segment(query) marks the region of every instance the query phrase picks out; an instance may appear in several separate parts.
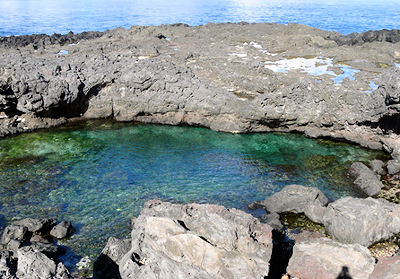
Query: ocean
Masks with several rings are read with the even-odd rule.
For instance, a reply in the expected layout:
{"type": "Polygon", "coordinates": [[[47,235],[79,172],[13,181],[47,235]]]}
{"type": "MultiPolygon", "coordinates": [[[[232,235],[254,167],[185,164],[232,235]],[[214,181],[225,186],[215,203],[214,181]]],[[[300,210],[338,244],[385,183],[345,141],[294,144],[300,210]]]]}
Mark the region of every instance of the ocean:
{"type": "Polygon", "coordinates": [[[175,0],[168,1],[162,0],[0,0],[0,36],[46,33],[45,34],[90,31],[102,31],[118,27],[129,28],[133,25],[154,25],[178,23],[185,23],[191,25],[200,25],[212,22],[218,23],[229,22],[254,22],[299,23],[327,30],[337,31],[345,34],[370,30],[387,29],[400,29],[400,0],[355,0],[351,1],[341,0],[289,0],[285,1],[269,0],[175,0]]]}

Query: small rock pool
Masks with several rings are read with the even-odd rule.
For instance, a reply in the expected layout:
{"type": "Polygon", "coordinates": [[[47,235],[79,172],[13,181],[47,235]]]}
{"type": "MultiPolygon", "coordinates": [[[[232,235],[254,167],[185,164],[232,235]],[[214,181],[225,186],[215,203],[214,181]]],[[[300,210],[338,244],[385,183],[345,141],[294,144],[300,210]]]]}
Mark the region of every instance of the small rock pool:
{"type": "Polygon", "coordinates": [[[73,255],[96,257],[110,236],[129,237],[130,217],[138,215],[144,202],[154,198],[175,202],[216,203],[245,210],[248,203],[262,199],[280,190],[287,184],[295,183],[318,187],[332,200],[348,195],[357,196],[345,174],[346,169],[355,161],[368,161],[385,155],[343,143],[309,139],[295,134],[247,134],[241,135],[215,132],[202,128],[117,123],[101,121],[83,122],[52,130],[36,132],[0,140],[0,227],[15,219],[25,217],[50,217],[60,220],[71,220],[78,231],[72,238],[62,243],[70,247],[73,255]]]}

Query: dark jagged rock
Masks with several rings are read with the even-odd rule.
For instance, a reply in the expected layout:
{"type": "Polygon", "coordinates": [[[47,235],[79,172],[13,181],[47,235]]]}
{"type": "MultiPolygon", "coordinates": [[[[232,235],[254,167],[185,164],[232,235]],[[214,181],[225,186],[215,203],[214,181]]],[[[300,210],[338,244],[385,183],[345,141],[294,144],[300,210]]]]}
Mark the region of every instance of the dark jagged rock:
{"type": "Polygon", "coordinates": [[[2,239],[2,244],[6,245],[7,244],[12,240],[16,240],[25,241],[29,239],[30,238],[30,234],[28,228],[24,226],[14,225],[10,225],[5,228],[3,232],[2,239]]]}
{"type": "MultiPolygon", "coordinates": [[[[55,228],[56,221],[49,219],[39,219],[27,218],[14,222],[5,228],[2,237],[3,248],[0,248],[0,277],[7,279],[21,278],[22,279],[67,279],[71,278],[69,272],[57,257],[65,252],[65,248],[52,243],[53,239],[48,236],[49,232],[55,228]],[[10,260],[8,255],[13,255],[10,260]]],[[[59,227],[55,230],[55,235],[72,234],[70,222],[61,222],[59,227]]]]}
{"type": "Polygon", "coordinates": [[[56,44],[64,45],[76,43],[82,40],[88,40],[101,37],[105,33],[94,31],[84,32],[76,34],[70,32],[64,35],[60,34],[56,34],[50,35],[44,34],[24,35],[18,36],[0,37],[0,46],[8,48],[13,48],[24,47],[30,45],[35,49],[44,48],[49,45],[56,44]]]}
{"type": "Polygon", "coordinates": [[[126,253],[128,253],[131,248],[131,239],[126,239],[122,240],[112,237],[108,239],[108,241],[105,247],[98,258],[94,263],[93,270],[94,279],[120,279],[119,266],[121,260],[126,253]]]}
{"type": "Polygon", "coordinates": [[[362,45],[366,43],[379,42],[383,42],[396,43],[400,42],[400,30],[388,30],[384,29],[382,30],[372,31],[368,31],[361,33],[352,33],[348,35],[344,35],[337,33],[328,34],[327,38],[335,41],[339,45],[350,45],[348,46],[357,45],[362,45]]]}
{"type": "Polygon", "coordinates": [[[48,234],[52,228],[53,228],[56,223],[53,219],[42,219],[26,218],[21,220],[13,222],[13,226],[14,225],[22,226],[27,228],[29,232],[33,233],[48,234]]]}
{"type": "Polygon", "coordinates": [[[62,247],[52,244],[46,244],[38,242],[33,242],[28,245],[36,252],[40,252],[51,258],[54,258],[65,253],[65,249],[62,248],[62,247]]]}
{"type": "Polygon", "coordinates": [[[0,251],[0,278],[5,279],[16,279],[16,260],[12,257],[12,253],[9,251],[0,251]]]}
{"type": "Polygon", "coordinates": [[[356,162],[351,165],[349,172],[350,176],[354,179],[354,184],[358,190],[367,196],[377,196],[380,192],[383,187],[383,185],[381,181],[380,176],[373,171],[361,162],[356,162]]]}
{"type": "Polygon", "coordinates": [[[140,215],[136,220],[132,233],[132,244],[131,249],[120,262],[119,268],[122,278],[256,278],[260,278],[268,275],[269,265],[272,249],[272,228],[266,224],[261,224],[257,219],[246,213],[235,209],[227,209],[221,206],[207,204],[203,205],[194,204],[180,205],[157,201],[151,201],[146,203],[140,215]]]}

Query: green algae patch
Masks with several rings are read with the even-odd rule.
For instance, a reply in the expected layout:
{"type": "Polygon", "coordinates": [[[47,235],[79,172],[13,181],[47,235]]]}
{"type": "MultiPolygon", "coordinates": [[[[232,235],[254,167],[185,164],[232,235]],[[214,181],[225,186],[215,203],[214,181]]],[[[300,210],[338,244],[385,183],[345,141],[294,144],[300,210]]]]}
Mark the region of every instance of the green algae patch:
{"type": "Polygon", "coordinates": [[[238,91],[234,91],[233,94],[239,98],[242,98],[251,100],[255,98],[254,94],[251,94],[243,91],[237,90],[238,91]]]}
{"type": "Polygon", "coordinates": [[[289,228],[290,229],[295,229],[301,231],[305,231],[318,232],[322,234],[327,236],[328,235],[323,225],[319,224],[313,222],[303,214],[298,214],[288,212],[290,213],[284,213],[280,214],[280,216],[281,220],[285,227],[289,228]]]}
{"type": "Polygon", "coordinates": [[[376,62],[375,64],[377,68],[383,68],[381,69],[386,68],[390,67],[390,65],[386,63],[382,62],[376,62]]]}
{"type": "Polygon", "coordinates": [[[303,56],[284,56],[285,58],[289,60],[301,58],[308,59],[313,59],[319,57],[316,55],[305,55],[303,56]]]}
{"type": "Polygon", "coordinates": [[[379,259],[385,257],[390,257],[395,255],[400,249],[398,245],[393,241],[388,240],[390,241],[384,241],[375,243],[369,247],[368,248],[371,254],[374,258],[379,259]]]}

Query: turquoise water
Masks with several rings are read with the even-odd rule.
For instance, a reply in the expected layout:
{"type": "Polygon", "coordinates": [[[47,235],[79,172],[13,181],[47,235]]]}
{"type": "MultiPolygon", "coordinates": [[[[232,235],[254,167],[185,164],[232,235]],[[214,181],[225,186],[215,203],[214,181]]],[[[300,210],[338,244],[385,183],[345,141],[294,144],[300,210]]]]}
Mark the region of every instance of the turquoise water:
{"type": "Polygon", "coordinates": [[[400,6],[398,0],[284,0],[173,0],[169,1],[159,0],[0,0],[0,36],[40,33],[66,33],[71,30],[77,32],[92,30],[104,30],[119,27],[128,28],[132,25],[155,25],[182,22],[191,25],[199,25],[211,22],[238,22],[242,21],[253,22],[300,23],[319,28],[347,33],[381,29],[400,29],[400,6]]]}
{"type": "Polygon", "coordinates": [[[58,220],[71,220],[78,229],[78,233],[66,243],[78,255],[96,255],[110,236],[125,237],[129,235],[130,217],[138,215],[144,202],[154,198],[175,202],[215,203],[246,210],[247,204],[264,198],[278,191],[288,184],[295,183],[318,187],[332,200],[348,195],[358,196],[351,188],[351,183],[344,173],[351,163],[356,160],[366,161],[383,155],[350,145],[319,140],[312,140],[299,135],[287,134],[251,134],[239,135],[216,132],[201,128],[130,124],[94,121],[52,130],[20,135],[0,141],[0,222],[3,226],[12,219],[26,217],[52,217],[58,220]]]}

